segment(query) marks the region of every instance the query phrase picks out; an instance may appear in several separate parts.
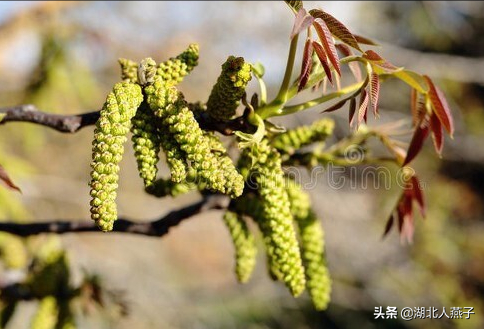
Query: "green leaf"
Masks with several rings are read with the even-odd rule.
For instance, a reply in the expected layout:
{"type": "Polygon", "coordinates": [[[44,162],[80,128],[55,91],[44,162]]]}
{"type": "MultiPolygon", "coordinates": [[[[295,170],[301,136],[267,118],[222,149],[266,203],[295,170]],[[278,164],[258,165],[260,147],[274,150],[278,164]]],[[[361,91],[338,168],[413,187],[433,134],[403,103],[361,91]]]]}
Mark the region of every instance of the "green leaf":
{"type": "Polygon", "coordinates": [[[390,75],[392,75],[408,84],[410,86],[415,89],[419,92],[424,94],[428,93],[429,89],[429,88],[423,77],[419,74],[409,70],[402,69],[402,70],[395,72],[390,75]]]}
{"type": "Polygon", "coordinates": [[[265,72],[265,68],[262,63],[258,62],[252,65],[252,71],[257,78],[261,78],[264,76],[265,72]]]}

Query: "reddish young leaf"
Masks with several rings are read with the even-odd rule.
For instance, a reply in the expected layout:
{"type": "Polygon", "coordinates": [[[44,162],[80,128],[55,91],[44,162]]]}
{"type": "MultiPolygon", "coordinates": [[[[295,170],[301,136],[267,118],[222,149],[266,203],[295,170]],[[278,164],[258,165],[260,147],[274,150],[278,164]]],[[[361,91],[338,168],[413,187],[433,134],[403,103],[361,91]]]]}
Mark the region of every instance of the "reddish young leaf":
{"type": "Polygon", "coordinates": [[[378,112],[378,103],[380,87],[380,83],[378,74],[374,73],[372,73],[369,87],[370,89],[370,94],[371,106],[373,110],[374,115],[376,116],[378,112]]]}
{"type": "Polygon", "coordinates": [[[428,136],[429,130],[429,126],[427,125],[418,125],[415,130],[408,150],[407,155],[404,162],[402,166],[404,166],[411,162],[418,154],[420,151],[422,147],[424,142],[428,136]]]}
{"type": "Polygon", "coordinates": [[[327,77],[331,84],[333,85],[331,69],[330,69],[326,54],[322,45],[315,41],[314,40],[313,45],[314,49],[319,59],[327,77]]]}
{"type": "MultiPolygon", "coordinates": [[[[362,76],[360,67],[358,63],[359,62],[349,62],[348,65],[353,75],[357,81],[361,81],[362,80],[362,76]]],[[[354,54],[353,53],[349,47],[345,44],[336,44],[335,47],[345,56],[351,56],[354,54]]]]}
{"type": "Polygon", "coordinates": [[[394,214],[392,213],[388,219],[386,224],[385,227],[383,235],[384,238],[390,232],[392,227],[393,227],[394,221],[394,214]]]}
{"type": "Polygon", "coordinates": [[[296,15],[293,27],[290,38],[293,39],[295,35],[299,34],[302,31],[306,29],[311,26],[311,25],[314,21],[314,17],[308,14],[304,8],[300,8],[296,15]]]}
{"type": "Polygon", "coordinates": [[[363,55],[363,59],[364,58],[370,61],[375,65],[379,66],[380,67],[389,73],[394,72],[400,69],[387,61],[375,52],[371,50],[367,50],[363,55]]]}
{"type": "Polygon", "coordinates": [[[443,93],[436,87],[432,81],[428,76],[425,75],[423,76],[427,83],[429,87],[429,92],[428,94],[430,98],[431,103],[435,113],[443,126],[452,137],[454,130],[453,118],[451,114],[450,109],[443,93]]]}
{"type": "Polygon", "coordinates": [[[401,200],[398,206],[399,222],[399,228],[401,240],[406,239],[408,243],[411,243],[412,241],[414,230],[414,226],[412,206],[412,199],[410,195],[405,191],[401,200]]]}
{"type": "Polygon", "coordinates": [[[298,88],[298,92],[302,90],[304,88],[308,81],[312,66],[312,56],[313,50],[312,41],[309,39],[307,39],[305,45],[303,55],[301,71],[298,88]]]}
{"type": "Polygon", "coordinates": [[[315,9],[309,11],[313,17],[322,19],[326,24],[333,35],[348,45],[362,52],[363,52],[359,46],[357,41],[352,33],[348,29],[345,25],[329,14],[321,10],[315,9]]]}
{"type": "Polygon", "coordinates": [[[416,126],[418,122],[420,122],[419,118],[417,105],[418,100],[418,96],[417,91],[413,88],[411,89],[410,98],[410,103],[412,118],[412,125],[415,126],[416,126]]]}
{"type": "Polygon", "coordinates": [[[421,185],[417,177],[415,175],[410,179],[409,184],[409,188],[411,188],[412,194],[413,199],[416,201],[419,207],[422,217],[425,217],[426,212],[425,208],[425,204],[423,194],[423,192],[421,188],[421,185]]]}
{"type": "Polygon", "coordinates": [[[2,165],[0,165],[0,180],[9,188],[16,191],[21,192],[20,188],[16,185],[13,182],[10,178],[8,174],[2,165]]]}
{"type": "Polygon", "coordinates": [[[430,128],[432,133],[432,137],[434,145],[434,148],[440,157],[443,149],[444,142],[442,125],[437,116],[435,113],[432,113],[430,117],[430,128]]]}
{"type": "Polygon", "coordinates": [[[350,127],[353,126],[354,117],[356,110],[356,97],[354,97],[350,99],[349,114],[349,125],[350,127]]]}
{"type": "Polygon", "coordinates": [[[404,216],[403,221],[402,229],[400,235],[400,237],[402,242],[402,244],[405,239],[410,245],[413,241],[413,237],[415,229],[413,214],[414,213],[410,212],[404,216]]]}
{"type": "Polygon", "coordinates": [[[341,72],[339,60],[333,39],[332,35],[324,21],[320,19],[316,19],[313,24],[325,50],[326,54],[333,66],[337,73],[341,76],[341,72]]]}
{"type": "Polygon", "coordinates": [[[322,112],[322,113],[331,112],[335,111],[343,107],[345,104],[349,99],[350,98],[346,98],[336,103],[323,111],[322,112]]]}
{"type": "Polygon", "coordinates": [[[360,44],[370,45],[374,46],[378,46],[378,44],[372,40],[370,39],[359,35],[353,34],[354,37],[356,41],[360,44]]]}
{"type": "Polygon", "coordinates": [[[358,127],[364,119],[366,123],[366,115],[368,108],[369,98],[368,94],[365,89],[363,89],[360,96],[360,100],[358,112],[358,116],[357,127],[358,127]]]}

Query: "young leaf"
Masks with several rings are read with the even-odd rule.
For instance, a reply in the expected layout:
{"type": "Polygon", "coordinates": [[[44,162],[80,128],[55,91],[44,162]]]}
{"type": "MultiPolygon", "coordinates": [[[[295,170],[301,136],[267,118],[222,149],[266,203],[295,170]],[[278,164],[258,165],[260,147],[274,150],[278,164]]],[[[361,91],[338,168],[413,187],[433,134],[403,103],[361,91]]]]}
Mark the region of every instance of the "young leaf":
{"type": "MultiPolygon", "coordinates": [[[[358,63],[359,62],[349,62],[348,65],[352,73],[356,80],[356,81],[360,81],[362,80],[362,76],[360,67],[358,63]]],[[[349,47],[345,44],[336,44],[335,47],[345,56],[351,56],[354,54],[353,53],[349,47]]]]}
{"type": "Polygon", "coordinates": [[[397,67],[387,61],[378,54],[375,52],[371,50],[367,50],[363,55],[362,57],[370,61],[374,65],[378,66],[379,67],[386,73],[392,74],[400,70],[402,70],[402,68],[397,67]]]}
{"type": "Polygon", "coordinates": [[[411,162],[416,156],[420,151],[426,138],[428,137],[429,130],[429,126],[427,125],[418,125],[416,128],[413,136],[404,162],[402,166],[404,166],[411,162]]]}
{"type": "Polygon", "coordinates": [[[311,70],[312,64],[312,60],[313,47],[311,39],[307,39],[305,45],[304,49],[303,56],[301,71],[298,87],[298,92],[302,90],[304,88],[308,81],[311,70]]]}
{"type": "Polygon", "coordinates": [[[349,113],[349,126],[352,127],[354,119],[354,117],[356,110],[356,97],[352,97],[350,100],[349,113]]]}
{"type": "Polygon", "coordinates": [[[348,29],[345,25],[329,14],[321,10],[315,9],[309,11],[313,17],[322,19],[326,24],[332,34],[346,44],[362,52],[363,52],[359,46],[357,41],[352,33],[348,29]]]}
{"type": "Polygon", "coordinates": [[[393,73],[392,74],[392,75],[408,84],[410,87],[414,88],[420,93],[425,94],[428,92],[429,88],[423,77],[419,74],[412,71],[407,70],[403,69],[404,70],[397,71],[393,73]]]}
{"type": "Polygon", "coordinates": [[[343,107],[348,100],[350,98],[346,98],[340,101],[328,108],[323,111],[322,112],[322,113],[331,112],[335,111],[343,107]]]}
{"type": "Polygon", "coordinates": [[[365,119],[366,122],[366,115],[368,107],[369,99],[368,93],[367,93],[365,89],[363,89],[361,94],[360,97],[360,102],[358,112],[358,116],[357,127],[359,126],[364,119],[365,119]]]}
{"type": "Polygon", "coordinates": [[[296,15],[293,27],[291,34],[290,39],[293,39],[295,35],[299,34],[302,31],[308,28],[314,21],[314,17],[313,17],[307,13],[305,9],[301,7],[298,11],[296,15]]]}
{"type": "Polygon", "coordinates": [[[262,78],[264,76],[265,72],[265,68],[262,63],[258,62],[256,62],[256,63],[252,65],[252,71],[254,75],[258,78],[262,78]]]}
{"type": "Polygon", "coordinates": [[[412,117],[412,125],[415,126],[416,126],[418,122],[420,122],[419,118],[418,105],[418,96],[417,91],[413,88],[412,87],[410,94],[410,105],[412,117]]]}
{"type": "Polygon", "coordinates": [[[412,196],[418,204],[422,217],[425,217],[425,212],[426,214],[425,208],[425,204],[423,194],[423,192],[421,188],[421,184],[420,184],[418,179],[414,174],[411,179],[409,183],[412,191],[412,196]]]}
{"type": "Polygon", "coordinates": [[[326,54],[322,45],[315,41],[314,40],[313,45],[314,49],[319,59],[327,77],[331,84],[333,85],[331,69],[330,69],[326,54]]]}
{"type": "Polygon", "coordinates": [[[353,34],[354,37],[356,41],[360,44],[362,44],[374,46],[378,46],[378,44],[372,40],[370,39],[359,35],[353,34]]]}
{"type": "Polygon", "coordinates": [[[454,129],[453,119],[448,105],[444,95],[434,84],[428,76],[424,75],[424,78],[429,86],[429,90],[428,94],[430,98],[434,112],[437,116],[440,122],[447,131],[452,137],[454,129]]]}
{"type": "Polygon", "coordinates": [[[443,134],[443,129],[441,123],[435,113],[432,113],[430,117],[430,128],[432,132],[432,137],[434,145],[434,147],[439,156],[441,156],[442,151],[444,143],[443,134]]]}
{"type": "Polygon", "coordinates": [[[373,110],[374,115],[376,116],[378,112],[378,103],[380,87],[379,77],[377,73],[372,72],[370,82],[369,89],[370,87],[370,94],[371,106],[373,110]]]}
{"type": "Polygon", "coordinates": [[[386,224],[385,227],[383,235],[384,238],[390,232],[392,227],[393,227],[394,219],[394,214],[392,213],[388,219],[386,224]]]}
{"type": "Polygon", "coordinates": [[[13,182],[10,178],[8,174],[2,165],[0,165],[0,180],[9,188],[16,191],[21,192],[20,188],[16,185],[13,182]]]}
{"type": "Polygon", "coordinates": [[[296,14],[303,6],[303,1],[299,0],[300,1],[296,0],[297,1],[285,1],[285,2],[296,14]]]}
{"type": "Polygon", "coordinates": [[[341,72],[339,60],[333,39],[332,35],[324,21],[320,19],[316,19],[313,24],[320,39],[327,55],[334,68],[341,77],[341,72]]]}

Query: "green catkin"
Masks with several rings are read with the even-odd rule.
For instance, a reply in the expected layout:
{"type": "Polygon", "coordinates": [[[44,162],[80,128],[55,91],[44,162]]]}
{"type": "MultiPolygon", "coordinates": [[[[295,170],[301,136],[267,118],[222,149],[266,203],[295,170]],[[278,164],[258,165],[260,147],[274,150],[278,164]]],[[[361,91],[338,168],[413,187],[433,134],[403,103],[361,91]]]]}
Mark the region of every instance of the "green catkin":
{"type": "Polygon", "coordinates": [[[160,135],[160,140],[162,148],[165,154],[166,160],[171,173],[171,178],[172,182],[177,183],[182,183],[186,179],[189,169],[187,164],[185,160],[185,156],[180,149],[178,143],[174,139],[169,132],[169,128],[167,127],[165,132],[160,135]]]}
{"type": "Polygon", "coordinates": [[[135,62],[128,59],[121,58],[117,60],[121,67],[121,79],[124,81],[134,83],[138,83],[138,64],[135,62]]]}
{"type": "Polygon", "coordinates": [[[210,141],[199,126],[193,114],[189,109],[181,94],[173,87],[165,87],[161,80],[158,80],[153,84],[144,89],[147,96],[147,101],[157,117],[161,119],[164,125],[170,128],[168,132],[173,138],[185,156],[185,161],[197,172],[197,177],[201,182],[206,184],[207,189],[217,191],[234,197],[239,197],[242,193],[244,184],[242,176],[238,173],[233,164],[226,161],[221,165],[218,160],[217,156],[211,152],[210,145],[210,141]],[[229,176],[231,180],[226,180],[229,176]]]}
{"type": "Polygon", "coordinates": [[[280,154],[264,139],[259,144],[255,144],[249,154],[253,159],[254,163],[251,174],[255,179],[260,197],[262,202],[263,216],[261,219],[260,227],[265,239],[269,239],[268,244],[273,248],[267,252],[271,258],[270,262],[275,265],[278,271],[281,275],[281,278],[294,296],[298,296],[304,291],[305,285],[304,269],[302,264],[301,257],[295,230],[293,226],[293,217],[291,213],[289,200],[284,181],[284,174],[282,170],[280,154]]]}
{"type": "Polygon", "coordinates": [[[183,78],[187,75],[198,65],[199,53],[199,48],[198,44],[194,43],[189,45],[187,49],[179,55],[166,61],[159,64],[157,70],[157,75],[161,77],[162,81],[168,86],[173,86],[178,84],[182,82],[183,78]]]}
{"type": "Polygon", "coordinates": [[[6,268],[13,269],[18,269],[26,267],[28,262],[28,254],[22,239],[7,233],[0,232],[0,257],[2,261],[6,268]]]}
{"type": "Polygon", "coordinates": [[[250,279],[256,263],[257,250],[255,242],[255,238],[248,228],[246,223],[241,215],[231,211],[227,211],[224,215],[223,219],[229,231],[235,250],[235,257],[236,261],[235,270],[238,281],[244,283],[250,279]]]}
{"type": "Polygon", "coordinates": [[[283,280],[283,276],[279,268],[279,264],[274,256],[274,246],[271,237],[271,230],[266,221],[264,215],[262,203],[258,198],[250,194],[246,195],[245,194],[235,201],[235,208],[238,213],[248,215],[254,219],[263,235],[263,240],[266,250],[266,255],[267,267],[269,275],[272,279],[281,281],[283,280]]]}
{"type": "Polygon", "coordinates": [[[58,312],[58,308],[56,299],[52,296],[47,296],[40,300],[38,308],[31,321],[30,329],[53,329],[56,327],[58,312]]]}
{"type": "Polygon", "coordinates": [[[287,186],[287,190],[291,206],[291,211],[298,226],[301,239],[301,254],[305,268],[306,280],[306,285],[314,306],[318,310],[325,310],[330,300],[331,288],[331,281],[324,254],[324,232],[320,222],[311,208],[309,195],[302,190],[300,186],[293,181],[290,181],[287,186]]]}
{"type": "Polygon", "coordinates": [[[242,57],[238,57],[230,56],[222,66],[222,71],[217,81],[212,90],[207,103],[207,111],[210,116],[216,120],[225,121],[229,120],[234,115],[242,97],[244,95],[247,84],[252,79],[251,72],[252,69],[250,64],[246,63],[242,57]]]}
{"type": "Polygon", "coordinates": [[[159,158],[158,154],[160,150],[160,140],[154,120],[155,120],[155,116],[147,104],[143,102],[131,121],[132,123],[132,138],[133,146],[138,167],[139,175],[143,179],[145,187],[150,186],[156,178],[158,170],[157,165],[159,158]]]}
{"type": "Polygon", "coordinates": [[[153,184],[146,188],[146,192],[156,197],[161,197],[170,196],[175,197],[179,195],[185,194],[196,188],[196,184],[187,182],[176,183],[169,179],[157,179],[153,184]]]}
{"type": "Polygon", "coordinates": [[[132,119],[143,98],[140,86],[133,84],[125,82],[115,84],[112,92],[108,96],[106,101],[100,113],[100,117],[97,121],[94,136],[91,167],[92,167],[90,187],[91,185],[91,217],[102,231],[112,231],[113,224],[117,217],[117,212],[115,200],[118,181],[119,163],[124,152],[124,144],[127,138],[126,136],[130,129],[132,119]]]}
{"type": "Polygon", "coordinates": [[[274,137],[272,141],[272,145],[281,152],[285,153],[292,154],[300,148],[317,141],[323,141],[332,134],[334,127],[334,121],[327,118],[316,121],[312,125],[301,126],[287,131],[274,137]]]}

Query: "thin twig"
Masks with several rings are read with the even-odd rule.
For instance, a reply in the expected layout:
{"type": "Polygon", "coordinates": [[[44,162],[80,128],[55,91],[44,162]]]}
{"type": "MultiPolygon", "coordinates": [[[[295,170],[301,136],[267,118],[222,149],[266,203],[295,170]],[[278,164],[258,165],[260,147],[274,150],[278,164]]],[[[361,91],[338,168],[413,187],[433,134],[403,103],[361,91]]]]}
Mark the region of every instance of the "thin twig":
{"type": "MultiPolygon", "coordinates": [[[[171,211],[163,217],[153,221],[147,222],[136,222],[131,220],[119,218],[114,225],[113,232],[125,233],[161,237],[168,233],[170,228],[176,226],[184,220],[190,218],[199,213],[210,210],[217,209],[225,209],[228,205],[228,197],[223,195],[213,194],[203,196],[202,200],[180,209],[171,211]]],[[[101,232],[94,221],[52,221],[33,223],[0,223],[0,231],[7,232],[15,235],[24,237],[46,233],[64,234],[68,233],[101,232]]]]}

